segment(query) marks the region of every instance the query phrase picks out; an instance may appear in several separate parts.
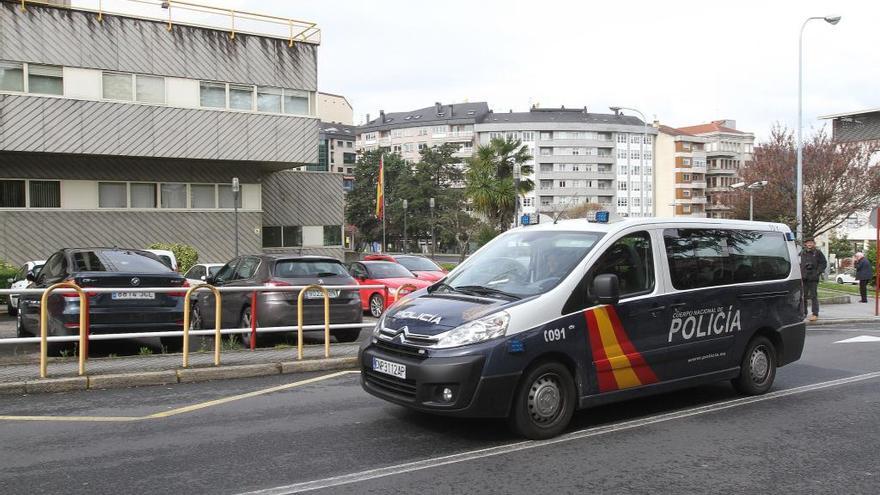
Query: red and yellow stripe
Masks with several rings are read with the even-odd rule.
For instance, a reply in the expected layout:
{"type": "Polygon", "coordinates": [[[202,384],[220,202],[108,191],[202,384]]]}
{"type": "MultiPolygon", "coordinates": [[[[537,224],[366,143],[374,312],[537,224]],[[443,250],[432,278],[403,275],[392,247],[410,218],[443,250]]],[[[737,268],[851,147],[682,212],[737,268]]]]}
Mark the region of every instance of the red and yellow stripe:
{"type": "Polygon", "coordinates": [[[657,382],[657,377],[640,353],[636,350],[626,333],[613,306],[600,306],[586,311],[585,316],[587,323],[589,340],[596,369],[599,388],[599,392],[605,392],[639,386],[657,382]]]}

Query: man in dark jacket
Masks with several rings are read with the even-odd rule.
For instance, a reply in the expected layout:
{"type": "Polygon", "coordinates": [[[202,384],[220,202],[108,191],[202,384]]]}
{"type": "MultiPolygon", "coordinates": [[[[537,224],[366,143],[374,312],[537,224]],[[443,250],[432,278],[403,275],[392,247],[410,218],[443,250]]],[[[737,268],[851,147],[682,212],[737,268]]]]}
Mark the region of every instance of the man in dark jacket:
{"type": "Polygon", "coordinates": [[[867,285],[873,277],[873,270],[870,263],[862,252],[856,252],[854,256],[856,261],[854,266],[855,270],[855,277],[859,282],[859,286],[861,299],[860,302],[864,303],[868,303],[867,294],[867,285]]]}
{"type": "Polygon", "coordinates": [[[820,277],[825,271],[827,267],[827,262],[825,257],[821,251],[816,248],[814,239],[809,238],[804,243],[805,249],[801,252],[800,259],[800,266],[804,289],[805,305],[806,310],[806,302],[811,300],[812,312],[808,321],[817,321],[819,312],[819,305],[817,292],[817,288],[820,277]]]}

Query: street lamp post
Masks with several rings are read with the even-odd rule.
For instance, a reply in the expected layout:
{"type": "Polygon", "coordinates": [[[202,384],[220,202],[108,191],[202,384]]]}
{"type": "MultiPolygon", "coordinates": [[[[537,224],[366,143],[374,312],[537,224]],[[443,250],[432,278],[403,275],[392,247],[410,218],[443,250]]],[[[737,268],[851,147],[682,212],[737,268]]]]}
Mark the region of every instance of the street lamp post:
{"type": "Polygon", "coordinates": [[[431,216],[431,254],[432,260],[435,256],[435,231],[434,218],[435,198],[431,197],[429,200],[429,204],[431,216]]]}
{"type": "Polygon", "coordinates": [[[402,205],[404,213],[404,244],[403,249],[404,253],[408,253],[407,246],[408,245],[407,238],[407,215],[408,203],[407,199],[403,199],[402,205]]]}
{"type": "Polygon", "coordinates": [[[765,180],[760,180],[762,181],[757,181],[748,185],[744,182],[739,182],[731,185],[730,188],[733,189],[739,189],[745,187],[749,194],[749,220],[753,222],[753,195],[755,191],[763,189],[769,182],[765,180]]]}
{"type": "Polygon", "coordinates": [[[238,206],[240,191],[240,183],[238,178],[234,177],[232,180],[232,186],[234,209],[234,232],[235,230],[234,239],[234,247],[235,257],[239,257],[239,231],[238,210],[238,206]]]}
{"type": "Polygon", "coordinates": [[[802,60],[803,32],[808,22],[812,20],[823,20],[832,25],[836,25],[840,20],[841,16],[826,16],[824,17],[810,17],[805,20],[802,25],[800,31],[798,47],[798,118],[797,145],[796,196],[796,213],[797,219],[796,234],[799,241],[803,242],[803,175],[802,156],[803,152],[802,131],[803,124],[802,119],[802,60]]]}
{"type": "MultiPolygon", "coordinates": [[[[640,167],[639,172],[640,194],[640,216],[644,217],[646,209],[645,196],[645,179],[644,152],[644,145],[647,138],[647,121],[643,113],[635,108],[625,107],[619,107],[613,106],[608,108],[617,113],[621,110],[628,110],[638,113],[643,121],[643,133],[640,146],[640,167]]],[[[631,167],[627,167],[627,216],[630,216],[631,206],[631,196],[630,191],[632,187],[630,179],[631,167]]]]}

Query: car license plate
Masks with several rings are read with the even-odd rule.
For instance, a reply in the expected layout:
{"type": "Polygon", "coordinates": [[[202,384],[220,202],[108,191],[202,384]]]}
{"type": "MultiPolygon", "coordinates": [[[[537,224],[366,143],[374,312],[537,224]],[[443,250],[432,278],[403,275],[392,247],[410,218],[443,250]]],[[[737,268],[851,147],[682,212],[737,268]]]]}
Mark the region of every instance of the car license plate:
{"type": "Polygon", "coordinates": [[[111,296],[112,300],[155,300],[155,292],[114,292],[111,296]]]}
{"type": "MultiPolygon", "coordinates": [[[[318,290],[310,290],[306,292],[305,298],[310,299],[322,299],[323,295],[322,291],[318,290]]],[[[332,290],[328,290],[328,298],[335,298],[339,296],[339,289],[334,289],[332,290]]]]}
{"type": "Polygon", "coordinates": [[[406,379],[406,365],[391,362],[373,357],[373,370],[381,373],[386,374],[402,379],[406,379]]]}

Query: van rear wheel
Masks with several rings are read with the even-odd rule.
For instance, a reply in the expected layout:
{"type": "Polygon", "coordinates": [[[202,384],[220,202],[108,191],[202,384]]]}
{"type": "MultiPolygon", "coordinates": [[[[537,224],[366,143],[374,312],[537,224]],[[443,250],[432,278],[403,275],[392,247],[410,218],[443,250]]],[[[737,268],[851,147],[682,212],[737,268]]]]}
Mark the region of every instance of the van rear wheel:
{"type": "Polygon", "coordinates": [[[776,372],[776,352],[775,347],[770,340],[762,336],[757,336],[751,340],[742,359],[740,376],[732,381],[734,388],[739,392],[746,395],[760,395],[766,393],[771,387],[774,381],[776,372]]]}
{"type": "Polygon", "coordinates": [[[560,435],[568,425],[574,412],[576,397],[574,381],[567,368],[559,362],[545,362],[531,368],[524,375],[518,387],[508,422],[513,432],[531,439],[545,439],[560,435]]]}

